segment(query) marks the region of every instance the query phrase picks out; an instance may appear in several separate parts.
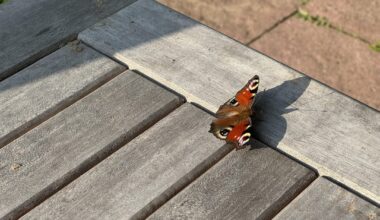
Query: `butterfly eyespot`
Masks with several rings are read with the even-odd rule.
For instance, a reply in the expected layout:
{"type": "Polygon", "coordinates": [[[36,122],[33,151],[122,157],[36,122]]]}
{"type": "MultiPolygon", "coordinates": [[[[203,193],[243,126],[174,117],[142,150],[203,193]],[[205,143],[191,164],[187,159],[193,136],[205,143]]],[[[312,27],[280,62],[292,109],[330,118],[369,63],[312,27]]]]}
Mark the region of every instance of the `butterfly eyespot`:
{"type": "Polygon", "coordinates": [[[233,106],[238,106],[239,104],[235,97],[229,100],[229,104],[233,106]]]}
{"type": "Polygon", "coordinates": [[[239,140],[239,145],[242,146],[249,142],[251,134],[250,133],[246,133],[242,135],[239,140]]]}
{"type": "Polygon", "coordinates": [[[220,135],[224,136],[227,136],[229,132],[229,130],[225,129],[221,130],[220,133],[219,131],[220,135]]]}
{"type": "Polygon", "coordinates": [[[218,138],[222,139],[226,139],[229,133],[232,129],[231,127],[225,127],[227,128],[223,128],[219,130],[216,134],[218,138]]]}
{"type": "Polygon", "coordinates": [[[251,81],[248,86],[249,90],[252,91],[258,88],[259,80],[257,79],[255,79],[251,81]]]}

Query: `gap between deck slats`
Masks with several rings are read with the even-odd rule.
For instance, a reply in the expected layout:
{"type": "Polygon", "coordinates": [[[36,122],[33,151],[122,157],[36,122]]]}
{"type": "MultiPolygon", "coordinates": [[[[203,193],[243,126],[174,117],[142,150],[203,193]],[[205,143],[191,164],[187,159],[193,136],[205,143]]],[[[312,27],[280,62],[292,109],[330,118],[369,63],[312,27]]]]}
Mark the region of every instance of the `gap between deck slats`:
{"type": "MultiPolygon", "coordinates": [[[[44,100],[44,103],[40,102],[30,103],[33,105],[40,105],[44,107],[44,110],[36,111],[34,117],[28,116],[31,118],[22,118],[26,120],[23,124],[15,128],[0,138],[0,148],[1,148],[45,121],[95,90],[112,79],[125,70],[124,65],[115,65],[104,73],[100,74],[92,79],[88,78],[87,80],[93,80],[88,83],[83,82],[83,87],[76,90],[69,96],[65,97],[65,93],[69,92],[62,88],[61,91],[62,100],[58,100],[58,97],[53,97],[58,101],[52,100],[44,100]]],[[[6,82],[8,87],[15,87],[19,86],[18,83],[28,86],[27,84],[36,79],[24,80],[20,80],[21,75],[28,75],[32,74],[36,75],[35,65],[46,65],[46,74],[41,76],[45,78],[55,74],[66,74],[66,72],[61,73],[59,67],[53,63],[56,62],[60,62],[59,59],[66,59],[68,60],[73,59],[78,60],[82,58],[83,53],[99,58],[104,58],[91,49],[79,44],[78,45],[66,46],[52,53],[52,55],[44,57],[44,58],[27,68],[21,71],[16,75],[0,82],[0,86],[6,82]],[[84,51],[74,54],[70,54],[70,50],[74,50],[77,46],[84,50],[90,50],[86,52],[84,51]],[[51,70],[47,68],[53,68],[51,70]],[[50,72],[54,70],[56,72],[50,72]]],[[[71,61],[72,65],[81,65],[84,72],[89,70],[89,65],[85,65],[83,62],[88,60],[84,60],[79,62],[71,61]]],[[[62,71],[71,71],[72,66],[65,66],[66,70],[62,71]]],[[[13,117],[17,116],[18,112],[14,112],[13,117]]],[[[37,80],[43,81],[44,79],[37,78],[37,80]]],[[[114,62],[110,60],[110,65],[114,62]]],[[[37,86],[33,89],[39,89],[37,86]]],[[[49,87],[53,85],[45,85],[49,87]]],[[[25,93],[25,97],[29,96],[25,93]]]]}
{"type": "MultiPolygon", "coordinates": [[[[64,175],[52,182],[46,187],[23,202],[16,207],[12,209],[12,211],[1,217],[6,219],[10,218],[11,219],[17,218],[21,216],[44,201],[52,195],[93,167],[116,151],[132,139],[140,134],[153,125],[183,103],[184,100],[177,96],[173,95],[166,91],[164,93],[177,98],[172,100],[171,102],[164,105],[159,109],[155,110],[155,113],[146,118],[134,127],[130,128],[127,137],[124,135],[120,136],[116,139],[112,140],[107,146],[104,146],[98,151],[85,160],[80,162],[78,166],[64,174],[64,175]]],[[[83,105],[77,101],[76,106],[83,105]]],[[[125,74],[132,74],[132,72],[128,73],[122,73],[125,74]]],[[[51,121],[48,119],[45,124],[51,121]]],[[[109,87],[108,83],[104,84],[109,87]]],[[[90,95],[94,96],[94,92],[90,95]]],[[[54,119],[57,117],[53,117],[50,119],[54,119]]],[[[36,129],[40,128],[39,125],[36,129]]]]}
{"type": "Polygon", "coordinates": [[[168,201],[172,198],[178,193],[203,174],[214,165],[224,158],[228,154],[234,149],[232,145],[226,144],[219,149],[214,153],[198,165],[191,171],[180,179],[161,194],[150,202],[143,208],[131,217],[131,220],[144,219],[146,218],[168,201]]]}

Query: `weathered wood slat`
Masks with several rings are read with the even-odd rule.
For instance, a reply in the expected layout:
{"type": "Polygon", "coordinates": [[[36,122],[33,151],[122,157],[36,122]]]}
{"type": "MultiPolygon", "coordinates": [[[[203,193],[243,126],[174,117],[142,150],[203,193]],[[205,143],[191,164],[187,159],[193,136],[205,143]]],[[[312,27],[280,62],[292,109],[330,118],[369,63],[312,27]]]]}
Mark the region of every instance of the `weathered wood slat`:
{"type": "Polygon", "coordinates": [[[308,185],[317,176],[314,172],[293,161],[272,149],[255,141],[252,145],[254,149],[247,151],[241,151],[233,152],[228,155],[220,162],[195,181],[188,187],[151,215],[149,219],[270,219],[277,213],[308,185]]]}
{"type": "Polygon", "coordinates": [[[32,1],[12,0],[0,5],[0,80],[1,80],[58,48],[60,44],[74,38],[76,34],[100,20],[114,13],[136,0],[121,0],[117,1],[103,0],[80,0],[82,1],[70,0],[63,1],[57,0],[36,0],[32,1]]]}
{"type": "Polygon", "coordinates": [[[350,219],[354,220],[359,219],[363,219],[374,220],[380,218],[380,208],[364,200],[352,193],[324,178],[319,178],[309,187],[274,218],[278,220],[283,219],[311,219],[315,220],[324,219],[328,220],[345,219],[350,219]]]}
{"type": "Polygon", "coordinates": [[[128,71],[119,75],[84,98],[59,113],[6,146],[0,149],[0,218],[14,218],[22,214],[83,173],[170,112],[181,103],[180,98],[133,72],[128,71]]]}
{"type": "Polygon", "coordinates": [[[29,129],[35,126],[90,92],[123,71],[126,68],[83,45],[74,43],[53,53],[5,80],[0,82],[0,148],[24,133],[29,129]]]}
{"type": "Polygon", "coordinates": [[[78,35],[82,40],[101,51],[127,64],[130,68],[138,70],[182,94],[191,102],[195,102],[212,111],[216,111],[219,106],[227,100],[255,74],[259,74],[261,78],[260,89],[265,91],[260,94],[256,106],[259,110],[259,121],[255,125],[257,138],[272,147],[277,147],[283,151],[313,166],[323,175],[331,176],[348,186],[375,200],[380,201],[380,161],[378,157],[380,153],[380,113],[341,94],[283,65],[212,30],[149,0],[141,0],[78,35]]]}
{"type": "Polygon", "coordinates": [[[212,117],[203,111],[189,104],[185,104],[126,145],[53,196],[27,214],[25,219],[128,219],[134,216],[143,217],[172,196],[200,174],[193,173],[199,165],[205,166],[204,160],[213,160],[217,157],[223,156],[231,150],[231,148],[221,147],[223,143],[219,141],[207,132],[212,117]]]}

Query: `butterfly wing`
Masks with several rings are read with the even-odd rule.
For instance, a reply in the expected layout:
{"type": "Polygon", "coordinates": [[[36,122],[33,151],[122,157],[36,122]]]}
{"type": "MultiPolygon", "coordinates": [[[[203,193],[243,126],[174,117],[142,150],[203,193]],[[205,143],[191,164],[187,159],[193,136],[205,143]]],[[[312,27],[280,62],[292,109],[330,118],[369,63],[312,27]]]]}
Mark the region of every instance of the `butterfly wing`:
{"type": "Polygon", "coordinates": [[[220,107],[216,114],[217,119],[218,118],[227,118],[238,115],[242,113],[246,114],[251,115],[251,108],[255,100],[255,97],[257,93],[259,84],[259,78],[256,74],[252,79],[250,79],[246,85],[239,91],[237,92],[235,96],[221,106],[220,107]]]}
{"type": "Polygon", "coordinates": [[[251,134],[250,128],[251,126],[251,122],[250,118],[246,118],[245,120],[241,120],[237,123],[234,124],[236,125],[228,125],[212,124],[211,127],[210,132],[211,132],[218,138],[224,140],[226,140],[227,143],[231,143],[238,149],[244,148],[247,143],[249,142],[251,134]]]}

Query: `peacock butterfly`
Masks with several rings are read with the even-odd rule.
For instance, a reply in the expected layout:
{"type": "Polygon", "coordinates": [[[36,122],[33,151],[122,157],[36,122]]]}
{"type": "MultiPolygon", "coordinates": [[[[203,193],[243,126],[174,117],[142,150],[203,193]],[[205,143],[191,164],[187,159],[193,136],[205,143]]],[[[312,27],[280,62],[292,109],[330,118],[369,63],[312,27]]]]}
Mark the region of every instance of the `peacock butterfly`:
{"type": "Polygon", "coordinates": [[[259,84],[259,78],[256,74],[241,90],[237,92],[235,96],[219,107],[218,111],[216,113],[216,118],[212,121],[210,130],[209,132],[214,134],[218,139],[226,140],[227,143],[232,143],[236,149],[240,149],[244,148],[249,141],[251,136],[251,129],[252,123],[251,118],[254,113],[252,109],[252,106],[255,100],[255,97],[257,93],[259,84]]]}

